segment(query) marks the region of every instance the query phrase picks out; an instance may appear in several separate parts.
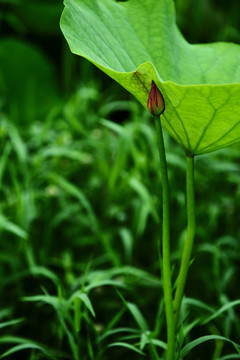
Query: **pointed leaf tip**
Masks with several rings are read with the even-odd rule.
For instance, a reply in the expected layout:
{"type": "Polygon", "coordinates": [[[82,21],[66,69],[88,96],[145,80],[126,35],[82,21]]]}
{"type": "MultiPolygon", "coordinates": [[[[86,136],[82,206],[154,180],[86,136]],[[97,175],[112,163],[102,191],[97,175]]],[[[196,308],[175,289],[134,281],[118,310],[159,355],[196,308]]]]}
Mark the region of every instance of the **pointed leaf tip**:
{"type": "Polygon", "coordinates": [[[154,116],[158,116],[162,114],[164,112],[165,108],[165,104],[164,99],[160,91],[153,80],[152,81],[151,89],[150,91],[147,103],[147,106],[150,113],[154,116]]]}

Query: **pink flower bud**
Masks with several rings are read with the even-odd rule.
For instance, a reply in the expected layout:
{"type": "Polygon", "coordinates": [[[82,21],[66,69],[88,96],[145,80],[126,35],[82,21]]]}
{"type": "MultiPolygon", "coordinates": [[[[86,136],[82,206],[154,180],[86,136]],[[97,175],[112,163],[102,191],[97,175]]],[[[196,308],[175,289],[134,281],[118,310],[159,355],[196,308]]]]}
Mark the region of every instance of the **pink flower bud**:
{"type": "Polygon", "coordinates": [[[164,112],[165,108],[165,104],[164,99],[161,93],[153,80],[152,81],[151,89],[150,91],[147,103],[147,106],[150,113],[154,116],[158,116],[162,114],[164,112]]]}

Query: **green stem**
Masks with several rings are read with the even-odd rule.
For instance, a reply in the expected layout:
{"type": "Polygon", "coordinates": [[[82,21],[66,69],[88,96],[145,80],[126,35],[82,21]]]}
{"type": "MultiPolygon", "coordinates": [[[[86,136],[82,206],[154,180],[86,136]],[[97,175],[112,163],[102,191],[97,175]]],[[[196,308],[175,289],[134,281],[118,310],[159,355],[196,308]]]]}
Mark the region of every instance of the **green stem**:
{"type": "Polygon", "coordinates": [[[176,287],[176,291],[173,305],[174,309],[175,319],[175,325],[177,328],[181,306],[188,270],[191,257],[192,249],[194,240],[195,230],[195,209],[194,186],[194,156],[187,156],[186,182],[187,209],[187,217],[188,221],[186,238],[183,251],[182,256],[179,274],[177,280],[176,287]]]}
{"type": "Polygon", "coordinates": [[[172,289],[171,274],[170,251],[170,226],[169,203],[169,193],[168,180],[167,167],[163,137],[162,130],[161,122],[160,118],[156,117],[155,122],[157,134],[159,151],[160,161],[160,167],[162,186],[162,257],[163,277],[163,281],[164,295],[166,315],[167,329],[167,360],[171,360],[173,359],[175,343],[175,328],[173,308],[172,289]]]}

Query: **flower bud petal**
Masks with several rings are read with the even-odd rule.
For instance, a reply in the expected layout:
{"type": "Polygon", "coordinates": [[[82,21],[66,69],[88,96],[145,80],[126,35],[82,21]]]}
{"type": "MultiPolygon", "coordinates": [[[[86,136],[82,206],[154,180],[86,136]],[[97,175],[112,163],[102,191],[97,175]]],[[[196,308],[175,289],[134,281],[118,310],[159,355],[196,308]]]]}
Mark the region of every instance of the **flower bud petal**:
{"type": "Polygon", "coordinates": [[[158,116],[162,114],[164,112],[165,108],[165,104],[164,99],[160,91],[153,80],[152,81],[151,89],[150,91],[147,103],[147,106],[150,113],[154,116],[158,116]]]}

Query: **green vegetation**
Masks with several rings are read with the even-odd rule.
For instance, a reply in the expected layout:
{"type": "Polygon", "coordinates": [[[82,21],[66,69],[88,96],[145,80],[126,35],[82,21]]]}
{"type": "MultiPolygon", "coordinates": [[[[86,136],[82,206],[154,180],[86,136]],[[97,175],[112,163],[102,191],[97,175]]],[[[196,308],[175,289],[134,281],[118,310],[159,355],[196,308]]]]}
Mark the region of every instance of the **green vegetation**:
{"type": "MultiPolygon", "coordinates": [[[[84,59],[71,55],[58,25],[63,6],[57,1],[3,1],[1,5],[0,76],[0,243],[1,304],[0,311],[0,358],[37,360],[44,359],[103,360],[114,359],[163,359],[166,354],[167,330],[165,315],[162,274],[162,261],[159,253],[161,238],[161,178],[156,134],[152,117],[135,99],[84,59]]],[[[240,230],[239,225],[240,197],[239,164],[240,144],[195,158],[196,237],[176,334],[176,349],[180,359],[223,360],[240,358],[239,347],[240,322],[239,317],[240,294],[239,281],[240,230]]],[[[176,1],[178,23],[190,42],[222,40],[240,42],[240,31],[236,17],[240,9],[238,2],[229,4],[204,0],[195,8],[194,1],[176,1]],[[188,18],[189,14],[195,19],[209,19],[204,30],[188,18]]],[[[184,150],[164,132],[170,192],[172,283],[175,291],[187,226],[185,179],[186,167],[184,150]]],[[[196,153],[215,150],[214,135],[208,137],[208,145],[195,139],[187,121],[189,137],[200,144],[196,153]]],[[[157,81],[161,90],[168,86],[178,92],[184,85],[157,81]]],[[[225,94],[225,88],[239,88],[237,84],[225,85],[223,79],[218,91],[225,94]]],[[[223,104],[230,107],[230,120],[235,122],[236,110],[222,99],[223,104]]],[[[206,120],[195,114],[198,124],[199,136],[206,120]]],[[[236,129],[225,143],[235,142],[240,135],[236,129]]],[[[166,128],[169,103],[166,102],[163,124],[166,128]]],[[[128,2],[112,2],[112,6],[127,6],[128,2]]],[[[234,55],[225,56],[234,63],[234,55]]],[[[142,100],[146,108],[147,98],[145,94],[142,100]]],[[[181,142],[186,149],[185,138],[181,136],[181,142]]],[[[195,85],[183,89],[194,91],[195,85]]]]}

